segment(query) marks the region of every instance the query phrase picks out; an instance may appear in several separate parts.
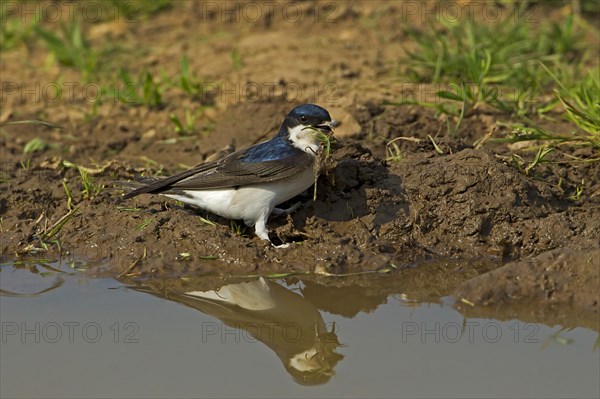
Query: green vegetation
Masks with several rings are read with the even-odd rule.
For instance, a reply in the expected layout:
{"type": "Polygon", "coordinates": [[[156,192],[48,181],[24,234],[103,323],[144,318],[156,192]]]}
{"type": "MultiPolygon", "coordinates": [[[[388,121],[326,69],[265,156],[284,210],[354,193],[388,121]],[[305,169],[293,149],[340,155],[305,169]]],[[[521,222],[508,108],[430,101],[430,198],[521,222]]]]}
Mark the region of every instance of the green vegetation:
{"type": "Polygon", "coordinates": [[[20,161],[20,165],[23,170],[29,170],[31,167],[31,160],[32,159],[28,158],[24,160],[22,160],[20,161]]]}
{"type": "Polygon", "coordinates": [[[444,154],[444,152],[439,146],[431,135],[428,135],[428,138],[432,144],[437,154],[442,155],[444,154]]]}
{"type": "Polygon", "coordinates": [[[189,62],[187,56],[183,54],[180,64],[181,71],[179,79],[179,87],[186,93],[191,97],[195,99],[200,99],[202,95],[203,91],[202,82],[197,76],[191,74],[189,68],[189,62]]]}
{"type": "Polygon", "coordinates": [[[36,137],[25,144],[23,151],[24,154],[26,154],[45,150],[48,146],[48,145],[45,140],[42,139],[38,137],[36,137]]]}
{"type": "MultiPolygon", "coordinates": [[[[214,128],[212,121],[203,116],[205,109],[213,104],[210,93],[205,93],[203,80],[191,71],[187,56],[182,56],[179,73],[172,77],[163,72],[159,76],[155,71],[145,67],[139,70],[120,67],[123,63],[115,61],[115,56],[125,51],[116,44],[98,46],[87,35],[90,25],[80,17],[80,13],[74,11],[74,17],[67,22],[55,22],[45,25],[43,17],[39,15],[31,18],[31,22],[23,23],[19,18],[6,14],[6,23],[2,24],[0,32],[2,51],[13,49],[21,45],[31,46],[39,42],[47,49],[46,68],[56,63],[78,72],[82,80],[80,85],[76,87],[75,93],[83,92],[82,86],[89,83],[98,88],[99,94],[85,105],[83,111],[88,121],[98,116],[99,108],[103,103],[116,102],[134,106],[143,106],[161,110],[165,105],[163,96],[166,90],[175,89],[180,90],[193,100],[202,103],[196,110],[186,110],[183,116],[173,113],[168,116],[178,136],[187,136],[211,132],[214,128]]],[[[102,17],[93,23],[109,21],[111,17],[126,21],[143,20],[161,11],[171,8],[172,4],[169,0],[153,1],[140,0],[129,2],[110,1],[101,4],[102,17]]],[[[27,153],[41,151],[49,146],[43,138],[34,139],[26,148],[27,153]]],[[[47,90],[56,87],[58,91],[65,87],[64,76],[62,72],[47,90]]],[[[231,56],[235,69],[241,68],[242,64],[237,51],[232,51],[231,56]]],[[[51,97],[60,99],[61,93],[66,99],[71,93],[69,87],[51,97]]],[[[138,53],[143,54],[145,50],[129,49],[138,53]]],[[[91,92],[86,89],[85,94],[89,97],[91,92]]]]}
{"type": "Polygon", "coordinates": [[[237,48],[235,48],[231,51],[230,56],[234,70],[239,71],[244,67],[244,64],[237,48]]]}
{"type": "Polygon", "coordinates": [[[575,187],[575,192],[570,196],[569,197],[570,200],[575,201],[579,201],[580,198],[584,190],[585,183],[585,179],[582,179],[580,184],[575,187]]]}
{"type": "Polygon", "coordinates": [[[111,0],[104,4],[105,8],[110,9],[111,13],[106,13],[106,15],[114,15],[118,13],[117,15],[123,16],[126,20],[133,21],[140,19],[146,20],[160,12],[170,9],[172,5],[170,0],[135,0],[131,1],[111,0]]]}
{"type": "Polygon", "coordinates": [[[97,196],[103,190],[104,186],[94,183],[93,178],[89,174],[87,170],[83,168],[79,168],[79,172],[82,180],[82,193],[83,199],[91,199],[97,196]]]}
{"type": "Polygon", "coordinates": [[[34,27],[35,32],[40,39],[44,42],[50,53],[60,64],[78,69],[81,73],[84,79],[90,79],[97,72],[98,55],[93,51],[88,42],[83,36],[79,23],[74,20],[69,24],[61,23],[58,34],[42,28],[38,25],[34,27]]]}
{"type": "Polygon", "coordinates": [[[547,145],[539,148],[534,158],[531,162],[527,162],[520,156],[516,154],[513,154],[511,159],[520,171],[527,175],[539,165],[545,162],[548,162],[547,155],[554,151],[554,148],[550,147],[547,145]]]}
{"type": "MultiPolygon", "coordinates": [[[[60,163],[61,167],[77,169],[80,175],[82,184],[81,189],[82,195],[82,199],[92,199],[101,193],[104,188],[104,186],[95,183],[91,175],[104,171],[111,163],[107,164],[103,167],[96,169],[87,168],[65,160],[60,163]]],[[[64,184],[69,197],[71,201],[70,192],[67,191],[67,188],[63,181],[63,186],[64,184]]]]}
{"type": "Polygon", "coordinates": [[[541,27],[539,31],[512,14],[498,24],[480,23],[471,21],[455,24],[446,21],[442,23],[444,31],[440,32],[433,27],[424,31],[409,29],[406,32],[417,45],[418,51],[408,51],[409,59],[403,61],[409,63],[408,74],[415,82],[424,83],[449,84],[449,90],[440,90],[437,94],[442,98],[462,102],[466,100],[469,108],[475,108],[484,103],[500,110],[520,114],[527,112],[531,100],[551,83],[551,79],[543,71],[540,64],[557,65],[567,60],[572,62],[581,57],[581,33],[574,28],[574,17],[569,15],[564,24],[553,23],[541,27]]]}
{"type": "Polygon", "coordinates": [[[403,158],[400,147],[394,142],[399,138],[396,138],[386,144],[386,150],[388,155],[385,161],[400,162],[401,162],[403,158]]]}
{"type": "Polygon", "coordinates": [[[126,69],[119,70],[119,84],[104,89],[103,98],[109,97],[125,104],[136,105],[144,105],[150,107],[158,107],[162,105],[163,81],[155,80],[150,72],[146,70],[141,71],[137,79],[134,79],[126,69]]]}
{"type": "Polygon", "coordinates": [[[0,25],[0,51],[5,51],[13,49],[20,45],[28,43],[33,38],[35,30],[38,24],[39,18],[34,18],[30,21],[25,22],[20,19],[9,18],[5,13],[6,12],[5,7],[0,7],[0,19],[2,22],[0,25]]]}
{"type": "MultiPolygon", "coordinates": [[[[60,242],[56,237],[65,225],[75,216],[79,209],[79,205],[75,205],[72,192],[66,179],[62,179],[61,183],[65,192],[66,200],[66,206],[67,212],[57,220],[50,226],[45,225],[44,229],[36,235],[39,240],[39,248],[32,244],[29,245],[21,252],[26,253],[31,253],[48,250],[51,243],[60,249],[60,242]]],[[[80,174],[82,181],[82,199],[91,199],[98,195],[105,186],[95,184],[89,173],[89,169],[81,167],[66,161],[63,161],[61,166],[77,168],[80,174]]]]}
{"type": "Polygon", "coordinates": [[[179,135],[187,135],[195,133],[196,130],[195,126],[196,120],[198,116],[194,114],[189,110],[185,110],[185,118],[183,123],[176,114],[170,114],[170,119],[174,126],[175,132],[179,135]]]}
{"type": "Polygon", "coordinates": [[[152,219],[148,218],[150,219],[145,219],[142,223],[135,227],[136,230],[142,230],[146,228],[152,221],[152,219]]]}
{"type": "Polygon", "coordinates": [[[198,216],[199,220],[203,223],[208,224],[206,225],[216,226],[216,224],[208,219],[201,216],[198,216]]]}
{"type": "Polygon", "coordinates": [[[120,211],[133,212],[137,212],[141,211],[141,208],[134,207],[122,206],[117,206],[116,209],[120,211]]]}
{"type": "MultiPolygon", "coordinates": [[[[407,66],[404,72],[414,83],[436,84],[438,101],[405,101],[393,104],[399,105],[414,104],[434,108],[438,114],[446,116],[448,136],[458,135],[464,119],[483,107],[495,110],[505,122],[498,123],[506,137],[496,137],[489,140],[512,142],[529,141],[534,145],[541,141],[546,142],[542,147],[553,146],[565,143],[590,146],[600,150],[600,70],[597,62],[585,48],[584,33],[588,26],[571,13],[562,23],[548,22],[534,26],[512,14],[496,24],[468,21],[457,24],[449,21],[442,21],[442,28],[431,26],[425,30],[409,28],[405,32],[417,48],[407,51],[408,57],[401,62],[407,66]],[[550,111],[563,112],[574,129],[566,132],[550,131],[541,127],[539,121],[551,119],[550,111]]],[[[534,168],[552,150],[547,148],[537,154],[528,171],[534,168]]]]}
{"type": "Polygon", "coordinates": [[[70,212],[71,211],[74,209],[73,204],[73,198],[69,187],[68,186],[66,179],[63,179],[62,182],[63,187],[66,195],[67,197],[67,208],[70,212]]]}
{"type": "Polygon", "coordinates": [[[572,134],[582,141],[588,140],[595,148],[600,149],[600,67],[594,68],[581,80],[569,87],[565,86],[552,72],[545,67],[547,71],[554,79],[559,87],[555,90],[556,96],[565,109],[567,119],[577,126],[578,130],[572,134]]]}
{"type": "Polygon", "coordinates": [[[231,220],[230,223],[231,230],[235,233],[234,234],[240,237],[247,236],[247,226],[242,222],[237,221],[235,220],[231,220]]]}
{"type": "Polygon", "coordinates": [[[59,233],[69,220],[71,220],[78,210],[78,206],[73,206],[73,200],[70,188],[68,186],[67,182],[63,178],[62,183],[67,199],[67,212],[49,227],[45,226],[43,230],[35,235],[39,238],[40,249],[33,244],[28,245],[23,251],[25,253],[33,253],[48,250],[50,244],[57,245],[60,249],[60,241],[54,238],[59,233]]]}

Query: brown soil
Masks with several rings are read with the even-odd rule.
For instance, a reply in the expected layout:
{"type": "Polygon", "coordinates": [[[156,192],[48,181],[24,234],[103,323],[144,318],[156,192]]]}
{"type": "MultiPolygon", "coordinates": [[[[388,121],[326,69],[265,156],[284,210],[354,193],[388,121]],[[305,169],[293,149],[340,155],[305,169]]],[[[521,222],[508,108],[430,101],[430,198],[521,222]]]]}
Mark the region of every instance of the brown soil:
{"type": "MultiPolygon", "coordinates": [[[[197,24],[198,10],[191,2],[181,2],[143,22],[131,24],[97,23],[87,27],[93,47],[116,37],[122,47],[110,61],[175,77],[182,53],[189,55],[191,71],[209,81],[231,84],[232,96],[219,91],[208,99],[191,99],[178,90],[165,89],[162,107],[149,108],[104,101],[93,114],[89,103],[78,97],[56,103],[42,97],[3,96],[1,122],[42,118],[64,128],[60,130],[36,125],[4,125],[0,145],[2,161],[1,244],[3,262],[28,258],[72,258],[88,261],[91,274],[146,278],[174,278],[200,274],[226,276],[279,273],[347,274],[374,271],[378,277],[367,283],[387,294],[386,285],[402,284],[401,291],[418,300],[431,300],[453,293],[468,313],[475,311],[464,303],[494,307],[509,302],[566,305],[597,314],[599,305],[600,163],[544,163],[526,176],[506,156],[518,150],[499,145],[473,146],[503,116],[483,111],[467,117],[456,138],[444,137],[445,123],[430,110],[413,106],[397,107],[383,104],[402,95],[406,85],[399,84],[395,66],[406,44],[393,21],[402,16],[398,3],[361,2],[337,4],[329,22],[306,19],[292,23],[277,14],[262,17],[259,23],[223,21],[217,16],[197,24]],[[130,180],[143,173],[168,175],[205,160],[219,152],[250,145],[271,136],[291,107],[301,102],[317,102],[329,109],[333,117],[341,121],[330,166],[318,181],[318,197],[313,203],[311,190],[300,197],[303,205],[294,215],[269,221],[273,236],[295,245],[285,250],[268,247],[248,229],[237,235],[230,221],[152,195],[121,202],[118,181],[130,180]],[[197,122],[208,130],[187,138],[176,134],[168,117],[175,112],[183,120],[184,109],[194,109],[211,104],[197,122]],[[83,198],[79,172],[64,165],[63,159],[91,169],[90,176],[105,189],[93,198],[83,198]],[[47,244],[39,239],[68,212],[63,180],[71,190],[77,211],[47,244]],[[273,83],[274,92],[249,99],[239,89],[249,82],[273,83]],[[401,160],[386,160],[386,142],[401,136],[411,138],[396,141],[402,153],[401,160]],[[24,155],[24,144],[39,136],[50,144],[45,150],[24,155]],[[569,199],[584,178],[586,188],[578,200],[569,199]],[[238,50],[242,66],[232,65],[232,50],[238,50]],[[428,136],[432,136],[444,154],[438,153],[428,136]],[[291,96],[291,87],[304,89],[291,96]],[[199,215],[216,223],[205,224],[199,215]]],[[[3,81],[49,83],[61,77],[77,81],[76,72],[56,65],[44,67],[47,53],[38,42],[2,53],[1,70],[3,81]]],[[[328,12],[326,3],[299,2],[305,15],[328,12]]],[[[570,127],[555,114],[554,128],[560,131],[570,127]]],[[[591,150],[573,150],[580,158],[591,157],[591,150]]],[[[335,307],[335,301],[322,298],[324,308],[335,307]]],[[[344,285],[343,279],[324,283],[344,285]]],[[[521,156],[530,160],[534,154],[525,152],[521,156]]]]}

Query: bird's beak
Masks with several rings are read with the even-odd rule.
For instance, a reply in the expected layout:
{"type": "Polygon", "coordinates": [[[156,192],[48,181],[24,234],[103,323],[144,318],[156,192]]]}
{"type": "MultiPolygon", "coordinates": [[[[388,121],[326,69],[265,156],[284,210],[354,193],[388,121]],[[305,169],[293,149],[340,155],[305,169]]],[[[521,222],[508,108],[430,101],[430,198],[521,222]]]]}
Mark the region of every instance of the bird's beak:
{"type": "Polygon", "coordinates": [[[325,122],[321,124],[316,126],[318,129],[324,131],[324,132],[333,133],[334,123],[334,121],[328,121],[330,122],[325,122]]]}

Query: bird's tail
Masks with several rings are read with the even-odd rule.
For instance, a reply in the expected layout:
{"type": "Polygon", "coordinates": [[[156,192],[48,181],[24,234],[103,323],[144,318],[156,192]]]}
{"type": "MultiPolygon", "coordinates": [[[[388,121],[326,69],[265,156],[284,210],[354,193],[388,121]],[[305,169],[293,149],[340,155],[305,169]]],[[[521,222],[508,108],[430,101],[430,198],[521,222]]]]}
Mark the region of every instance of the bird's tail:
{"type": "Polygon", "coordinates": [[[142,177],[135,181],[119,181],[115,182],[115,185],[124,190],[128,192],[122,195],[121,199],[126,199],[134,197],[142,193],[137,190],[161,179],[154,178],[142,177]]]}

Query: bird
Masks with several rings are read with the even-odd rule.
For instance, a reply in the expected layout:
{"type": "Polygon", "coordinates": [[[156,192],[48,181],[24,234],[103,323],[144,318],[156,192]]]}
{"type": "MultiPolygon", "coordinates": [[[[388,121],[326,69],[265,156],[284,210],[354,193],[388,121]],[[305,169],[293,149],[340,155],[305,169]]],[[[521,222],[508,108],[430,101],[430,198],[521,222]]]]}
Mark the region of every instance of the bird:
{"type": "Polygon", "coordinates": [[[276,206],[300,194],[312,186],[315,180],[314,166],[320,150],[324,134],[329,138],[333,133],[334,122],[326,109],[316,104],[302,104],[294,108],[288,113],[275,136],[268,140],[230,154],[218,160],[200,164],[184,171],[163,179],[152,179],[141,182],[143,185],[123,195],[122,199],[128,199],[141,194],[159,194],[197,207],[228,219],[243,220],[248,227],[254,226],[256,236],[278,248],[288,248],[289,244],[274,245],[269,238],[267,224],[270,215],[278,216],[291,213],[302,204],[298,202],[286,209],[275,208],[276,206]]]}
{"type": "MultiPolygon", "coordinates": [[[[141,283],[137,281],[128,286],[132,289],[182,304],[217,319],[221,322],[221,332],[230,334],[236,330],[242,330],[241,335],[251,342],[261,342],[274,352],[297,383],[304,385],[323,384],[330,380],[335,373],[335,366],[345,357],[336,351],[341,345],[337,337],[335,325],[329,330],[318,308],[297,292],[271,280],[259,277],[260,279],[223,285],[215,289],[207,290],[209,282],[205,279],[188,281],[183,291],[179,283],[172,284],[167,281],[148,281],[141,283]]],[[[220,333],[208,325],[200,334],[203,343],[210,338],[218,338],[220,333]]]]}

